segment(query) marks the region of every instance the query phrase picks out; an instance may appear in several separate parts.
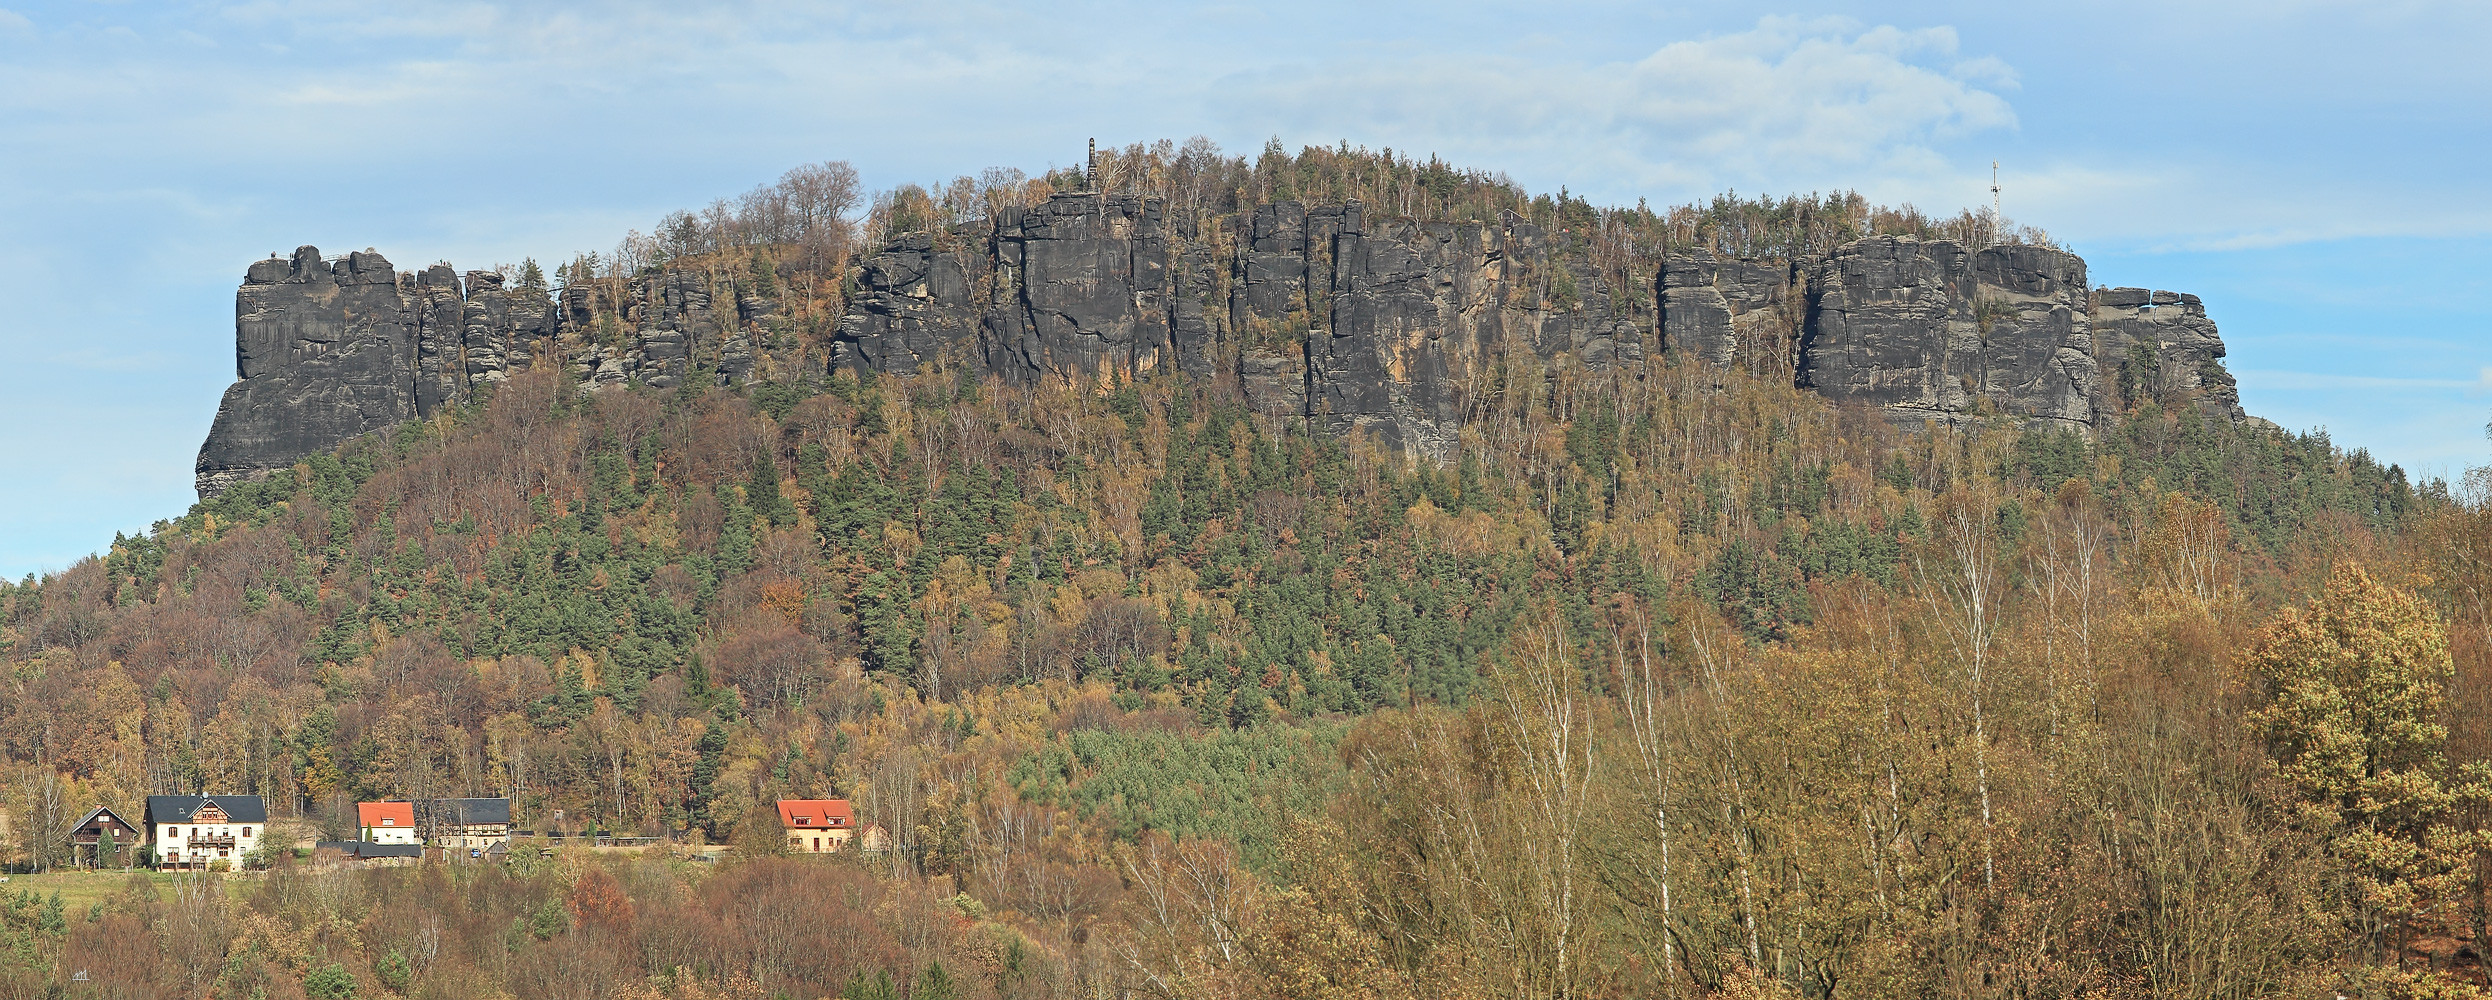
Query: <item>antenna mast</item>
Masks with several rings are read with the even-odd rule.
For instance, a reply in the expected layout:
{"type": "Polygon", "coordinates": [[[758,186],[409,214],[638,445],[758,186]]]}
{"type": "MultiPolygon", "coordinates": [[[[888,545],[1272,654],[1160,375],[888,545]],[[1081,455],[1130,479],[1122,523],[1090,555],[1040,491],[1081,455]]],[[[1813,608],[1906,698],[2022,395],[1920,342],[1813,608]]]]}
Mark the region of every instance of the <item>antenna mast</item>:
{"type": "Polygon", "coordinates": [[[1097,191],[1096,176],[1096,145],[1095,136],[1089,139],[1085,173],[1086,186],[1092,191],[1097,191]]]}
{"type": "Polygon", "coordinates": [[[1992,238],[1994,244],[1999,241],[2000,231],[2003,226],[2003,216],[2001,211],[2000,194],[2001,190],[1998,179],[1998,163],[1995,159],[1992,164],[1993,176],[1990,190],[1993,195],[1992,238]]]}

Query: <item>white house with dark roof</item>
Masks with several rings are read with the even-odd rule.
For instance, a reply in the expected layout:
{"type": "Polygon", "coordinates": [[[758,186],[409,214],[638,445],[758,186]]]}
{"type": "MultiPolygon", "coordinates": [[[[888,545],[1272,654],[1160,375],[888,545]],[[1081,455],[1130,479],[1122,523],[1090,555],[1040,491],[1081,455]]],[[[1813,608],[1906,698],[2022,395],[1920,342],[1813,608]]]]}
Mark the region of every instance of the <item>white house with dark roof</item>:
{"type": "Polygon", "coordinates": [[[149,831],[157,866],[172,869],[200,869],[220,860],[238,864],[242,855],[256,847],[266,831],[267,813],[262,799],[257,796],[218,795],[214,796],[148,796],[142,821],[149,831]]]}
{"type": "Polygon", "coordinates": [[[454,851],[468,851],[478,855],[491,850],[496,844],[507,844],[511,835],[512,817],[511,800],[507,798],[445,798],[413,802],[417,825],[434,845],[454,851]]]}

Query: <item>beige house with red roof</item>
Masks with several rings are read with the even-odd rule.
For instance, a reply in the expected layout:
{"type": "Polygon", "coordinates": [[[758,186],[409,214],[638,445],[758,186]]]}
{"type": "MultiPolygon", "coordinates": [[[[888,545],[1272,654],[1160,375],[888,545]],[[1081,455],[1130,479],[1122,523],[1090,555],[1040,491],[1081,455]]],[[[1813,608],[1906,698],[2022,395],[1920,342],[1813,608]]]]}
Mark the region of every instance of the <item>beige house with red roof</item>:
{"type": "Polygon", "coordinates": [[[799,853],[836,853],[856,835],[855,815],[850,801],[843,799],[778,800],[777,807],[790,850],[799,853]]]}
{"type": "Polygon", "coordinates": [[[418,832],[412,802],[396,801],[364,802],[357,805],[360,840],[368,843],[392,845],[416,845],[422,842],[418,832]]]}

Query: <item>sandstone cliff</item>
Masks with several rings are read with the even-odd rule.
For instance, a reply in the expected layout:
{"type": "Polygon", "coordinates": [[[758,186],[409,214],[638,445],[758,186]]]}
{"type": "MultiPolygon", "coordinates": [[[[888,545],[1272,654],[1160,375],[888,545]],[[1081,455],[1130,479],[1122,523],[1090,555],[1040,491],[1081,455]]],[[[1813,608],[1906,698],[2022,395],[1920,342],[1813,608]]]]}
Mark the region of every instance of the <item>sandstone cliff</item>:
{"type": "Polygon", "coordinates": [[[372,251],[327,258],[311,247],[252,265],[237,298],[238,381],[227,392],[196,469],[202,496],[377,428],[457,405],[517,368],[560,363],[590,389],[636,382],[665,389],[696,377],[734,380],[837,368],[898,374],[964,369],[1015,381],[1184,375],[1233,382],[1255,409],[1439,458],[1451,457],[1480,376],[1507,356],[1597,367],[1638,364],[1660,348],[1777,377],[1908,420],[1959,421],[1987,412],[2086,431],[2139,395],[2186,394],[2213,415],[2241,416],[2221,343],[2196,297],[2129,289],[2088,290],[2084,261],[2057,249],[1873,237],[1803,260],[1668,256],[1650,283],[1622,289],[1589,264],[1582,246],[1513,217],[1496,224],[1372,219],[1364,206],[1272,203],[1203,223],[1167,217],[1157,199],[1077,192],[950,232],[904,234],[858,263],[848,304],[823,353],[807,351],[787,328],[768,266],[661,266],[627,280],[547,292],[506,287],[502,275],[437,265],[406,275],[372,251]]]}
{"type": "Polygon", "coordinates": [[[1663,345],[1712,363],[1791,378],[1834,399],[1876,406],[1895,420],[1957,422],[1992,412],[2087,432],[2140,397],[2187,398],[2209,415],[2242,420],[2236,385],[2220,363],[2225,350],[2198,297],[2137,289],[2088,289],[2084,260],[2058,249],[2011,244],[1971,250],[1952,242],[1871,236],[1812,259],[1720,259],[1704,254],[1669,256],[1656,283],[1663,345]]]}
{"type": "Polygon", "coordinates": [[[501,380],[512,367],[531,364],[556,327],[550,312],[515,301],[499,287],[499,276],[471,272],[465,286],[446,264],[404,275],[376,252],[355,252],[330,261],[308,245],[287,258],[271,258],[251,265],[236,300],[237,381],[226,392],[197,466],[196,483],[205,497],[239,479],[291,463],[357,435],[466,400],[475,386],[501,380]]]}

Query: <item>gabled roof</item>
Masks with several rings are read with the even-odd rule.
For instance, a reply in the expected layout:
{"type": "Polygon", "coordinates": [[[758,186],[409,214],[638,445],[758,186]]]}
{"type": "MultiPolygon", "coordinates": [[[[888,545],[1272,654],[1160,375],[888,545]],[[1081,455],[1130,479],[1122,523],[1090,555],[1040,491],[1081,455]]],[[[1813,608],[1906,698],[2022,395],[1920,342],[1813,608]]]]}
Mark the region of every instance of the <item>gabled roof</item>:
{"type": "Polygon", "coordinates": [[[148,824],[188,823],[203,806],[212,802],[224,813],[228,823],[265,823],[267,815],[263,800],[257,796],[224,795],[202,796],[177,796],[148,796],[145,801],[144,821],[148,824]]]}
{"type": "Polygon", "coordinates": [[[416,826],[412,802],[388,802],[358,802],[358,824],[361,828],[373,830],[384,829],[412,829],[416,826]]]}
{"type": "Polygon", "coordinates": [[[452,798],[421,801],[413,804],[418,808],[418,814],[430,822],[451,826],[508,825],[511,821],[510,799],[506,798],[452,798]]]}
{"type": "Polygon", "coordinates": [[[846,829],[855,826],[853,809],[849,800],[841,799],[807,800],[778,800],[777,805],[783,827],[789,829],[846,829]]]}
{"type": "Polygon", "coordinates": [[[121,817],[108,807],[99,806],[80,819],[69,828],[74,833],[85,829],[101,817],[108,819],[111,824],[134,833],[142,833],[142,828],[121,817]]]}

